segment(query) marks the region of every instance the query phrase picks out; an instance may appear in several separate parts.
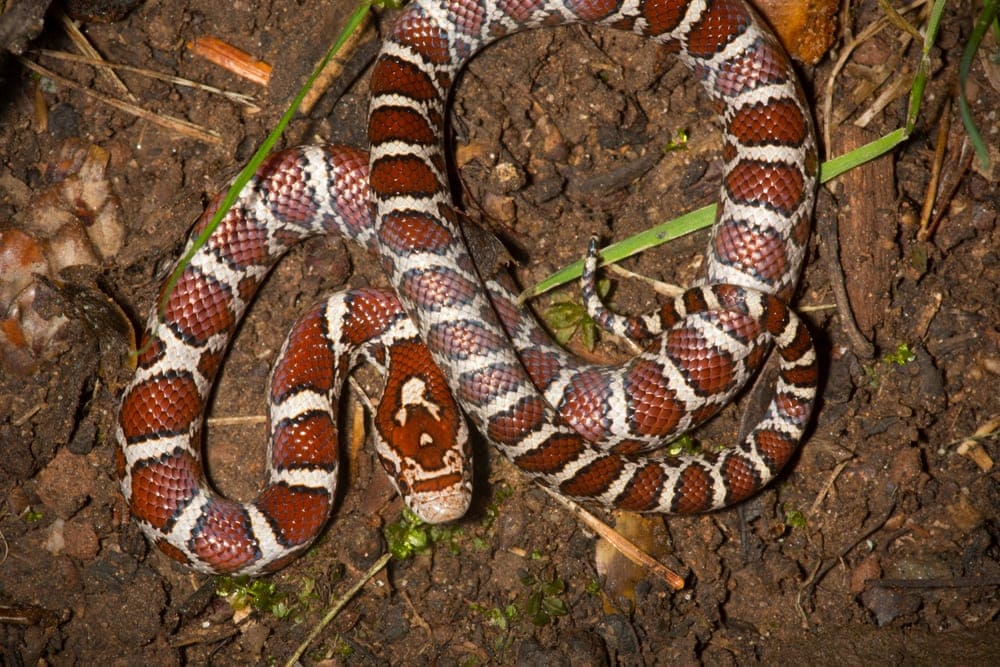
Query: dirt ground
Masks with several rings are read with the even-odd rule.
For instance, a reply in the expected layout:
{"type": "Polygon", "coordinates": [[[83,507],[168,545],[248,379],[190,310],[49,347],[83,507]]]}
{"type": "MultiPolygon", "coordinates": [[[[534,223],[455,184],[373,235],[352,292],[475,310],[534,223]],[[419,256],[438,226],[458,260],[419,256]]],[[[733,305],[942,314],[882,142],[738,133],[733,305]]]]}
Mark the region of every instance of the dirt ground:
{"type": "MultiPolygon", "coordinates": [[[[418,555],[390,562],[309,645],[302,664],[809,664],[1000,665],[1000,494],[997,439],[982,438],[979,464],[958,445],[1000,414],[1000,118],[1000,65],[990,36],[970,67],[971,113],[993,153],[992,172],[967,159],[966,135],[953,100],[959,61],[974,23],[973,3],[949,3],[931,62],[932,75],[914,135],[891,155],[821,187],[807,266],[795,303],[816,335],[824,380],[819,408],[800,455],[778,482],[742,506],[707,515],[646,522],[638,539],[687,582],[676,592],[649,571],[630,572],[615,558],[595,557],[595,537],[577,519],[480,442],[474,506],[469,515],[418,555]],[[938,148],[943,148],[938,226],[929,241],[917,241],[917,225],[938,148]],[[845,320],[853,310],[860,332],[851,334],[845,320]]],[[[35,363],[7,361],[0,384],[0,644],[3,664],[283,664],[333,603],[387,548],[383,528],[399,522],[402,509],[368,448],[349,448],[335,516],[318,546],[260,586],[222,598],[213,579],[190,573],[150,547],[128,516],[116,482],[111,420],[126,371],[121,352],[129,341],[110,326],[116,303],[134,325],[143,321],[191,223],[211,196],[243,165],[345,20],[352,3],[176,1],[143,3],[121,22],[86,24],[86,36],[108,60],[172,73],[259,97],[259,113],[207,93],[121,72],[138,105],[218,131],[219,144],[186,138],[28,70],[13,57],[4,61],[0,116],[0,230],[20,223],[48,189],[67,141],[106,150],[106,180],[119,200],[125,244],[58,293],[94,307],[83,314],[55,298],[70,319],[35,363]],[[202,35],[215,35],[274,65],[266,91],[192,56],[183,44],[202,35]]],[[[630,35],[570,26],[518,35],[493,47],[464,73],[453,107],[456,176],[467,210],[509,243],[525,286],[576,259],[593,232],[615,241],[715,200],[721,171],[717,123],[692,77],[668,55],[630,35]],[[681,129],[689,137],[683,150],[663,151],[681,129]]],[[[262,416],[268,366],[290,324],[314,299],[343,284],[385,284],[369,259],[338,240],[315,240],[292,252],[266,284],[228,359],[211,407],[212,417],[262,416]]],[[[829,84],[848,37],[839,34],[834,53],[799,71],[821,128],[830,123],[827,158],[903,125],[909,79],[920,48],[892,25],[857,46],[829,84]],[[861,130],[855,123],[884,92],[887,101],[861,130]]],[[[363,146],[367,78],[378,35],[393,13],[384,11],[346,61],[344,70],[309,114],[292,121],[283,145],[328,141],[363,146]]],[[[217,486],[236,497],[251,497],[263,469],[264,425],[251,420],[208,427],[210,469],[217,486]]],[[[625,269],[661,281],[684,284],[694,277],[708,236],[703,231],[623,262],[625,269]]],[[[27,57],[92,90],[112,95],[112,87],[87,66],[30,53],[27,57]]],[[[639,282],[615,278],[614,304],[633,314],[653,307],[657,294],[639,282]]],[[[738,428],[739,406],[727,410],[698,434],[703,443],[730,442],[738,428]]],[[[862,0],[840,15],[855,36],[883,16],[875,0],[862,0]]],[[[71,51],[64,29],[51,17],[33,47],[71,51]]],[[[536,310],[575,296],[575,288],[537,301],[536,310]]],[[[603,338],[591,358],[619,358],[603,338]]]]}

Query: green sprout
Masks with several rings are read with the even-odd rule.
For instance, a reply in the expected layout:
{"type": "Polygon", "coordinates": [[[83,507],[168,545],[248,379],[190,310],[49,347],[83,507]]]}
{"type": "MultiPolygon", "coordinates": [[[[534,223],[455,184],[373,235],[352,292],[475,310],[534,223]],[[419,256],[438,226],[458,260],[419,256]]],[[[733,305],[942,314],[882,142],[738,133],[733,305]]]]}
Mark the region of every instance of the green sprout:
{"type": "Polygon", "coordinates": [[[807,520],[804,513],[794,508],[790,504],[786,504],[782,507],[785,514],[785,521],[786,525],[792,528],[798,528],[803,529],[807,527],[807,520]]]}
{"type": "Polygon", "coordinates": [[[666,449],[666,454],[673,457],[685,455],[692,456],[700,454],[702,449],[696,441],[690,435],[685,433],[680,436],[669,443],[666,449]]]}
{"type": "Polygon", "coordinates": [[[401,516],[398,521],[385,527],[383,532],[390,552],[394,557],[400,560],[405,560],[416,554],[428,552],[435,543],[446,543],[449,550],[454,556],[461,552],[456,539],[462,535],[461,529],[453,525],[434,525],[425,523],[414,513],[408,508],[404,508],[401,516]]]}
{"type": "Polygon", "coordinates": [[[540,627],[551,623],[555,617],[568,615],[568,608],[562,597],[566,590],[566,583],[557,577],[547,581],[541,581],[530,574],[522,574],[521,583],[527,587],[533,588],[527,599],[526,606],[526,614],[533,624],[540,627]]]}
{"type": "Polygon", "coordinates": [[[908,344],[904,342],[899,344],[893,352],[887,354],[882,357],[882,362],[886,364],[893,364],[899,366],[903,366],[915,360],[916,356],[908,344]]]}
{"type": "Polygon", "coordinates": [[[484,517],[481,523],[483,529],[489,530],[499,516],[500,508],[504,502],[514,494],[513,488],[506,484],[501,484],[494,493],[494,500],[485,508],[484,517]]]}
{"type": "MultiPolygon", "coordinates": [[[[596,344],[598,329],[596,322],[589,315],[586,308],[581,302],[570,300],[556,301],[546,310],[545,315],[546,320],[553,330],[554,336],[561,345],[565,345],[579,333],[581,341],[587,350],[593,350],[596,344]]],[[[603,300],[610,290],[610,281],[604,279],[596,281],[596,292],[603,300]]]]}
{"type": "Polygon", "coordinates": [[[245,576],[239,577],[220,577],[216,579],[216,594],[226,599],[232,609],[236,611],[248,608],[271,614],[279,620],[286,618],[292,613],[293,606],[289,605],[286,594],[278,590],[274,582],[262,579],[252,580],[245,576]]]}
{"type": "Polygon", "coordinates": [[[673,138],[664,146],[663,152],[664,154],[687,149],[689,137],[686,128],[681,128],[676,131],[673,138]]]}
{"type": "MultiPolygon", "coordinates": [[[[897,345],[895,350],[884,355],[880,360],[882,364],[887,365],[904,366],[914,361],[916,356],[909,344],[904,342],[897,345]]],[[[863,371],[869,380],[869,384],[872,389],[876,389],[880,386],[882,378],[875,364],[867,364],[862,366],[863,371]]]]}

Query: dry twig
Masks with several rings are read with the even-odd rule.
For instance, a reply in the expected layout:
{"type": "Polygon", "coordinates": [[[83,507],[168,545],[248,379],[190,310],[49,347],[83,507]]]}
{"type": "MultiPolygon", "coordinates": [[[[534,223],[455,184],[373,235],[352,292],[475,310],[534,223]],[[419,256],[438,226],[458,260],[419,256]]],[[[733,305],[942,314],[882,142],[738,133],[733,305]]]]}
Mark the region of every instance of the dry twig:
{"type": "Polygon", "coordinates": [[[82,54],[102,63],[99,70],[100,74],[110,82],[112,86],[120,91],[132,102],[138,101],[125,84],[115,73],[112,69],[103,64],[103,58],[71,19],[61,11],[57,14],[60,22],[75,45],[82,54]]]}
{"type": "Polygon", "coordinates": [[[850,551],[854,549],[859,543],[867,539],[887,523],[895,510],[896,504],[893,500],[884,514],[876,520],[873,524],[840,550],[835,556],[817,564],[809,578],[800,587],[796,599],[796,607],[803,621],[803,628],[808,630],[808,618],[802,606],[803,597],[811,597],[816,587],[834,567],[844,559],[850,551]]]}
{"type": "Polygon", "coordinates": [[[33,53],[59,60],[104,67],[133,73],[150,78],[222,96],[229,100],[245,106],[252,111],[256,112],[260,111],[260,107],[253,103],[253,97],[245,94],[220,89],[216,87],[188,79],[141,67],[132,66],[65,52],[45,49],[36,49],[33,53]]]}
{"type": "Polygon", "coordinates": [[[187,137],[208,143],[219,145],[223,143],[221,137],[214,131],[205,129],[192,123],[177,118],[157,114],[137,106],[102,94],[85,87],[29,60],[19,56],[18,60],[27,68],[66,87],[71,88],[98,101],[187,137]]]}
{"type": "Polygon", "coordinates": [[[224,41],[212,36],[202,36],[187,44],[188,49],[194,54],[211,62],[236,75],[262,86],[268,85],[272,69],[271,65],[247,53],[224,41]]]}
{"type": "Polygon", "coordinates": [[[611,544],[628,559],[637,564],[648,569],[661,578],[674,590],[681,590],[684,586],[684,581],[682,577],[662,564],[605,523],[576,503],[541,485],[541,488],[563,506],[574,514],[588,527],[611,544]]]}
{"type": "Polygon", "coordinates": [[[920,240],[926,240],[928,236],[928,227],[937,196],[941,170],[946,153],[950,128],[952,102],[949,98],[942,113],[937,133],[934,157],[931,167],[931,172],[926,191],[919,221],[919,229],[917,237],[920,240]]]}
{"type": "MultiPolygon", "coordinates": [[[[831,146],[831,128],[834,123],[832,109],[834,97],[834,88],[839,74],[856,48],[888,26],[890,22],[888,18],[883,17],[866,27],[857,37],[851,38],[849,31],[847,38],[838,58],[832,69],[824,91],[822,107],[823,127],[823,143],[828,152],[831,146]]],[[[904,14],[928,4],[930,0],[915,0],[908,5],[900,9],[900,13],[904,14]]]]}
{"type": "Polygon", "coordinates": [[[312,642],[358,592],[364,585],[384,568],[391,558],[391,554],[386,553],[375,562],[350,589],[343,594],[327,612],[324,616],[313,628],[285,663],[286,667],[293,667],[312,642]]]}

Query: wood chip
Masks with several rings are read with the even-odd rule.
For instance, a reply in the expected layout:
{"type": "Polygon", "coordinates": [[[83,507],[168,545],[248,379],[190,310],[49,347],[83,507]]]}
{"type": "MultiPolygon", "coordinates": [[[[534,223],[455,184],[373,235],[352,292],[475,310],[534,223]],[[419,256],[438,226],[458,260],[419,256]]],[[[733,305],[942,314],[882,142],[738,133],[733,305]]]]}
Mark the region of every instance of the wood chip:
{"type": "Polygon", "coordinates": [[[265,87],[268,85],[272,69],[271,65],[255,58],[249,54],[217,38],[210,36],[203,36],[187,43],[187,47],[195,55],[203,58],[239,76],[265,87]]]}
{"type": "Polygon", "coordinates": [[[984,472],[989,472],[992,468],[994,464],[992,459],[987,450],[981,446],[980,441],[993,435],[1000,427],[1000,418],[996,418],[991,420],[976,430],[972,437],[967,438],[960,442],[957,448],[957,452],[961,455],[971,460],[984,472]]]}

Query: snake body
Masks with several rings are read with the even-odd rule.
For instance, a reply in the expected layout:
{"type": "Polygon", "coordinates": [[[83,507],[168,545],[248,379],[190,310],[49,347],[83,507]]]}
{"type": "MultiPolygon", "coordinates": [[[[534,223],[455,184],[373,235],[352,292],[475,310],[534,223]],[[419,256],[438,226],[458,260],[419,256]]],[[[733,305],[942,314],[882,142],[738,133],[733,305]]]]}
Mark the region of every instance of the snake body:
{"type": "MultiPolygon", "coordinates": [[[[123,395],[117,432],[121,485],[137,521],[162,551],[200,571],[259,574],[279,568],[310,544],[330,516],[337,472],[335,405],[343,378],[359,358],[386,369],[386,390],[374,417],[380,458],[402,494],[431,520],[450,520],[465,510],[469,493],[467,433],[459,406],[481,434],[528,474],[564,495],[610,508],[663,513],[702,512],[746,499],[768,483],[793,455],[812,410],[818,373],[809,331],[785,304],[795,287],[808,239],[817,161],[811,121],[790,65],[774,38],[740,1],[596,0],[419,0],[401,14],[385,40],[371,77],[370,155],[343,147],[295,149],[269,158],[204,247],[194,254],[162,311],[150,315],[135,378],[123,395]],[[616,332],[648,340],[645,351],[622,368],[588,367],[548,342],[534,320],[523,312],[504,279],[478,275],[450,201],[443,142],[447,97],[457,72],[483,45],[524,28],[582,21],[635,31],[660,42],[694,70],[719,108],[724,127],[724,170],[720,210],[707,254],[705,284],[689,290],[649,318],[620,318],[590,304],[599,322],[616,332]],[[218,497],[206,483],[197,446],[205,402],[233,330],[262,278],[287,248],[307,236],[340,232],[378,255],[395,291],[361,290],[334,296],[298,322],[272,375],[269,477],[258,499],[244,505],[218,497]],[[644,449],[713,415],[760,365],[769,341],[780,356],[778,380],[766,413],[739,444],[718,454],[650,459],[644,449]]],[[[215,209],[208,209],[191,237],[199,234],[215,209]]]]}

